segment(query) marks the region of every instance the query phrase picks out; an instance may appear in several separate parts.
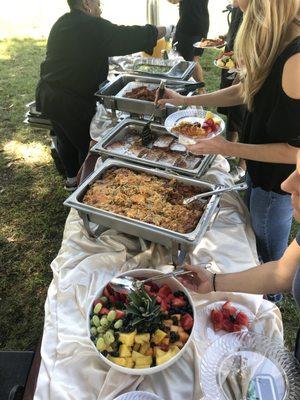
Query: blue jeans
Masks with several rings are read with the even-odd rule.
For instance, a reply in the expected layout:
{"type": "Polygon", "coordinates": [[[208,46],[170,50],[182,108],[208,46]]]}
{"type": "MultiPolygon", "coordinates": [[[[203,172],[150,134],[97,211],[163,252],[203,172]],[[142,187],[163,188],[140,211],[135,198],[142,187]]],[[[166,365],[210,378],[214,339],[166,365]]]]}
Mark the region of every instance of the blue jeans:
{"type": "Polygon", "coordinates": [[[293,209],[291,203],[291,198],[289,194],[285,195],[270,191],[266,191],[258,187],[253,188],[251,180],[248,174],[247,175],[246,180],[248,187],[245,197],[245,201],[250,213],[252,225],[256,238],[258,255],[264,263],[278,259],[282,256],[288,245],[288,240],[292,222],[293,214],[293,209]]]}

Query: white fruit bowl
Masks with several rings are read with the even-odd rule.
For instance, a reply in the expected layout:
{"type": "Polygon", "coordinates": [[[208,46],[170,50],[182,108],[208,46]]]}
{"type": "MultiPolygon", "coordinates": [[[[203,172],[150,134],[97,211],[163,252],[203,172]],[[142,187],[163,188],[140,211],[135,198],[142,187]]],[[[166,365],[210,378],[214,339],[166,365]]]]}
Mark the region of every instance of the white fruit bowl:
{"type": "MultiPolygon", "coordinates": [[[[181,291],[185,293],[191,306],[193,311],[193,315],[194,323],[192,328],[191,333],[187,341],[181,350],[172,358],[166,362],[158,366],[140,369],[129,368],[117,365],[108,359],[99,352],[91,339],[91,342],[95,350],[99,356],[101,360],[109,366],[123,373],[134,375],[151,375],[164,370],[179,360],[182,356],[186,350],[190,343],[194,332],[196,312],[194,304],[190,295],[186,288],[176,279],[172,277],[167,277],[169,278],[162,279],[156,282],[160,288],[163,284],[167,284],[173,292],[176,291],[181,291]]],[[[143,277],[148,278],[159,274],[163,275],[163,273],[153,269],[136,269],[134,270],[125,272],[117,275],[122,276],[143,277]]],[[[86,320],[87,330],[88,337],[90,338],[90,316],[93,310],[93,304],[95,299],[101,296],[107,284],[105,284],[95,295],[95,296],[89,307],[86,320]]]]}

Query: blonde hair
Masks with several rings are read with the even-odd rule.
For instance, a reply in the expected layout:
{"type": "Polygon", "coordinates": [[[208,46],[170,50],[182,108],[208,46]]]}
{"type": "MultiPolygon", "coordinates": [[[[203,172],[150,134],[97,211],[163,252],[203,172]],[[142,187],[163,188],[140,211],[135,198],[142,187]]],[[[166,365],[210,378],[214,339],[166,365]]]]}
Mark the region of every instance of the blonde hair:
{"type": "Polygon", "coordinates": [[[244,14],[244,18],[236,39],[235,50],[236,57],[241,69],[240,74],[243,87],[245,103],[248,105],[249,110],[253,110],[253,106],[254,96],[258,93],[269,74],[276,59],[282,50],[287,36],[288,27],[297,15],[300,7],[300,0],[249,0],[248,6],[244,14]]]}

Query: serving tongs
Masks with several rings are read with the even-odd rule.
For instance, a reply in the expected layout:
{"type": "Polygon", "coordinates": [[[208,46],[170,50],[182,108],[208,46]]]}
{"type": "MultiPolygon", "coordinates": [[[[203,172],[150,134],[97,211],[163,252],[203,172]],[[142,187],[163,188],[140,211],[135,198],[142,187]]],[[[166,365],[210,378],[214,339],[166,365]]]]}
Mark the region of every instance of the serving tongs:
{"type": "Polygon", "coordinates": [[[183,269],[179,269],[172,272],[163,274],[156,275],[146,279],[140,280],[134,278],[134,277],[130,276],[118,277],[114,278],[110,281],[110,285],[114,291],[121,293],[126,293],[133,290],[138,290],[146,283],[150,281],[152,282],[171,277],[175,277],[193,273],[193,271],[188,271],[183,269]]]}
{"type": "Polygon", "coordinates": [[[187,205],[195,201],[200,200],[206,197],[209,197],[216,194],[220,194],[227,193],[233,191],[237,191],[246,190],[249,186],[245,183],[240,183],[242,184],[238,184],[230,186],[223,186],[216,189],[215,190],[199,194],[189,198],[183,200],[183,205],[187,205]]]}
{"type": "Polygon", "coordinates": [[[151,132],[150,126],[154,119],[156,112],[156,111],[159,107],[157,101],[163,97],[165,89],[165,84],[166,80],[161,80],[158,90],[158,95],[154,106],[154,110],[148,121],[144,127],[141,133],[142,139],[142,143],[144,146],[148,146],[152,141],[153,140],[153,136],[151,132]]]}
{"type": "Polygon", "coordinates": [[[178,83],[171,83],[171,82],[167,84],[167,87],[174,90],[179,93],[187,93],[192,92],[198,89],[205,87],[205,86],[204,82],[200,82],[184,84],[178,83]]]}

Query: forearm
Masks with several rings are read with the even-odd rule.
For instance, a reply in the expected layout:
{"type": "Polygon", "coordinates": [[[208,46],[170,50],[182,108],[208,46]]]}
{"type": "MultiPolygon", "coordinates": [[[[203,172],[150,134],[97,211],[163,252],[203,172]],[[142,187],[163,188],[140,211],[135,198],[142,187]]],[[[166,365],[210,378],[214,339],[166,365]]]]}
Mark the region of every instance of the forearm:
{"type": "Polygon", "coordinates": [[[292,164],[296,164],[296,157],[298,148],[289,145],[285,143],[257,144],[245,144],[241,143],[225,142],[224,147],[221,151],[221,154],[225,156],[233,156],[249,160],[272,163],[292,164]]]}
{"type": "Polygon", "coordinates": [[[232,86],[228,88],[223,89],[210,93],[197,96],[184,97],[184,105],[197,105],[205,107],[216,107],[214,106],[223,107],[228,107],[243,104],[243,98],[240,84],[232,86]]]}
{"type": "Polygon", "coordinates": [[[273,261],[250,269],[243,272],[226,274],[217,274],[215,282],[216,291],[227,292],[238,292],[256,294],[277,293],[283,291],[287,291],[291,289],[294,275],[291,272],[291,268],[287,265],[283,265],[278,261],[273,261]]]}

